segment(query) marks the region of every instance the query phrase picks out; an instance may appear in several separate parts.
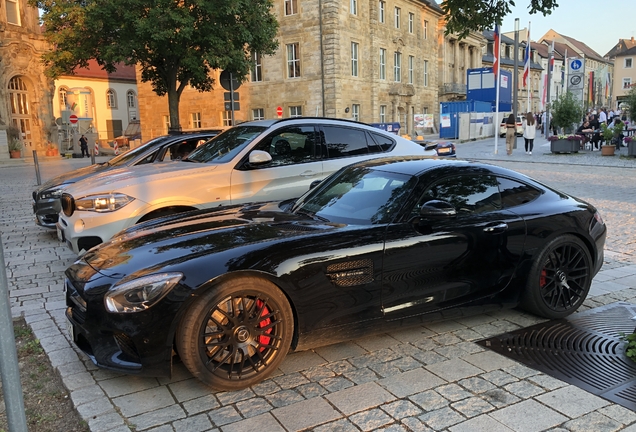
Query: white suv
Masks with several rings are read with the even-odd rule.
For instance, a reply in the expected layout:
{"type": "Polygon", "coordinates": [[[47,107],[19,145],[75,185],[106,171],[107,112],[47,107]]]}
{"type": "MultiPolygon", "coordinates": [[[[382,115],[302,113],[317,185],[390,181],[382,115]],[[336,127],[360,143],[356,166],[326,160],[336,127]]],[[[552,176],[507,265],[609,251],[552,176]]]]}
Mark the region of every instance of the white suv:
{"type": "Polygon", "coordinates": [[[346,165],[363,160],[390,155],[436,155],[434,150],[426,150],[418,144],[390,133],[354,121],[320,118],[294,118],[290,119],[246,122],[229,129],[195,150],[185,160],[155,164],[150,164],[115,170],[69,185],[62,197],[62,209],[57,226],[59,239],[65,241],[74,252],[80,254],[94,246],[109,239],[118,232],[139,222],[174,213],[225,205],[295,198],[308,190],[312,182],[325,177],[346,165]]]}

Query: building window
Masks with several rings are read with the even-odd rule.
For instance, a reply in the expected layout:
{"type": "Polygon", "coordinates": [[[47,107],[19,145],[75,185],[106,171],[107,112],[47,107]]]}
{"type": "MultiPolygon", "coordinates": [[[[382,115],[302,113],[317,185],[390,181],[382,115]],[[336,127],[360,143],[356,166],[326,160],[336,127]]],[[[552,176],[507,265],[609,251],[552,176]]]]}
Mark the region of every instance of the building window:
{"type": "Polygon", "coordinates": [[[379,79],[384,80],[386,79],[386,49],[380,48],[380,62],[379,79]]]}
{"type": "Polygon", "coordinates": [[[379,14],[378,19],[380,23],[385,23],[385,12],[386,2],[381,0],[379,2],[379,14]]]}
{"type": "Polygon", "coordinates": [[[299,43],[295,43],[286,45],[287,53],[287,64],[288,78],[296,78],[301,76],[300,62],[299,53],[299,43]]]}
{"type": "Polygon", "coordinates": [[[170,116],[168,115],[163,115],[162,118],[162,123],[164,127],[164,134],[166,134],[169,132],[170,128],[170,116]]]}
{"type": "Polygon", "coordinates": [[[426,39],[427,39],[428,33],[428,21],[425,20],[424,22],[423,29],[423,38],[426,39]]]}
{"type": "Polygon", "coordinates": [[[423,69],[423,84],[426,88],[428,85],[428,81],[429,83],[428,76],[428,60],[424,60],[423,69]]]}
{"type": "Polygon", "coordinates": [[[357,0],[350,0],[350,13],[354,15],[357,15],[357,0]]]}
{"type": "Polygon", "coordinates": [[[194,112],[196,113],[191,113],[190,120],[190,124],[191,123],[190,127],[194,129],[200,129],[201,127],[201,113],[199,112],[194,112]]]}
{"type": "Polygon", "coordinates": [[[625,79],[624,77],[622,81],[623,85],[622,89],[630,89],[631,87],[631,77],[626,77],[625,79]]]}
{"type": "Polygon", "coordinates": [[[134,91],[130,90],[127,93],[127,107],[130,108],[136,108],[136,99],[134,91]]]}
{"type": "Polygon", "coordinates": [[[251,82],[260,82],[263,80],[262,73],[262,57],[260,53],[252,52],[252,59],[251,82]]]}
{"type": "Polygon", "coordinates": [[[400,17],[401,9],[397,7],[395,7],[395,20],[394,18],[395,24],[395,28],[400,28],[400,17]]]}
{"type": "Polygon", "coordinates": [[[264,109],[262,108],[252,109],[252,120],[264,120],[264,109]]]}
{"type": "Polygon", "coordinates": [[[395,51],[394,56],[394,81],[397,82],[401,82],[401,53],[395,51]]]}
{"type": "Polygon", "coordinates": [[[17,0],[5,0],[6,9],[7,23],[20,26],[20,21],[19,4],[17,0]]]}
{"type": "Polygon", "coordinates": [[[379,117],[380,123],[385,123],[386,121],[386,105],[381,105],[380,108],[380,112],[379,117]]]}
{"type": "Polygon", "coordinates": [[[632,68],[632,58],[625,58],[624,61],[624,68],[632,68]]]}
{"type": "Polygon", "coordinates": [[[67,88],[63,87],[59,89],[59,100],[60,106],[62,110],[68,110],[67,101],[67,88]]]}
{"type": "Polygon", "coordinates": [[[300,106],[290,106],[289,109],[289,117],[292,118],[298,117],[302,117],[302,107],[300,106]]]}
{"type": "Polygon", "coordinates": [[[352,119],[356,121],[360,121],[360,105],[358,104],[352,104],[352,119]]]}
{"type": "Polygon", "coordinates": [[[408,59],[408,83],[413,85],[414,81],[414,56],[409,56],[408,59]]]}
{"type": "Polygon", "coordinates": [[[227,127],[232,126],[232,115],[231,111],[223,111],[222,114],[222,125],[227,127]]]}
{"type": "Polygon", "coordinates": [[[358,60],[359,44],[352,41],[351,46],[351,70],[352,76],[357,77],[358,75],[358,60]]]}
{"type": "Polygon", "coordinates": [[[106,97],[107,107],[111,109],[116,109],[117,107],[116,95],[114,90],[110,89],[106,91],[106,97]]]}
{"type": "Polygon", "coordinates": [[[285,3],[285,15],[287,16],[297,14],[298,12],[297,0],[285,0],[284,5],[285,3]]]}
{"type": "Polygon", "coordinates": [[[409,13],[409,15],[408,20],[409,18],[408,25],[409,33],[413,34],[414,30],[414,18],[415,18],[413,13],[409,13]]]}

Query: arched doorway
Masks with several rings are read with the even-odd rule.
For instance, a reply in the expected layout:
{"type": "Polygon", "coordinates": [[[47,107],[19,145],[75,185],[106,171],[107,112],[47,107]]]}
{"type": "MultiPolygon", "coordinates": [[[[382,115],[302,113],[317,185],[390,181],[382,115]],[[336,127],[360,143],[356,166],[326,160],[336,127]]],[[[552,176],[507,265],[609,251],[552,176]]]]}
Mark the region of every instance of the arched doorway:
{"type": "Polygon", "coordinates": [[[30,111],[28,89],[26,82],[20,77],[15,77],[10,80],[8,87],[10,99],[11,113],[11,124],[19,130],[21,135],[21,139],[23,146],[23,155],[31,154],[33,149],[32,134],[32,121],[30,111]]]}

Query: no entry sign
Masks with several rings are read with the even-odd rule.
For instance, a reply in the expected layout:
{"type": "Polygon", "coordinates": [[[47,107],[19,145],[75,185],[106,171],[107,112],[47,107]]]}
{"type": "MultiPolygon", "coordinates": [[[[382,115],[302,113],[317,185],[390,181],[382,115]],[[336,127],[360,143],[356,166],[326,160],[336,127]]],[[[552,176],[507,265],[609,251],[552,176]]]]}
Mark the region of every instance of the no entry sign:
{"type": "Polygon", "coordinates": [[[71,114],[69,117],[69,122],[72,124],[76,124],[78,122],[78,118],[75,114],[71,114]]]}

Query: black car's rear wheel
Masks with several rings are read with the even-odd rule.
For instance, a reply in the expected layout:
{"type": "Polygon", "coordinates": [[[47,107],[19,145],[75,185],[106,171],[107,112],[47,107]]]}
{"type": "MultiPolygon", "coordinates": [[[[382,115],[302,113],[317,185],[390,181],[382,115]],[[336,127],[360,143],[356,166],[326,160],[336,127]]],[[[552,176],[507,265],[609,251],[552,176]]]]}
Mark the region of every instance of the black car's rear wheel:
{"type": "Polygon", "coordinates": [[[524,293],[521,302],[521,307],[533,313],[551,319],[562,318],[574,312],[583,302],[589,291],[592,278],[592,263],[589,251],[580,239],[571,235],[566,235],[555,238],[541,251],[531,268],[524,293]]]}
{"type": "Polygon", "coordinates": [[[283,360],[289,349],[293,334],[293,318],[290,306],[286,298],[279,289],[267,281],[253,277],[241,277],[224,283],[204,293],[186,312],[177,331],[177,349],[182,360],[191,373],[206,384],[218,390],[235,390],[248,387],[262,380],[274,371],[283,360]]]}

